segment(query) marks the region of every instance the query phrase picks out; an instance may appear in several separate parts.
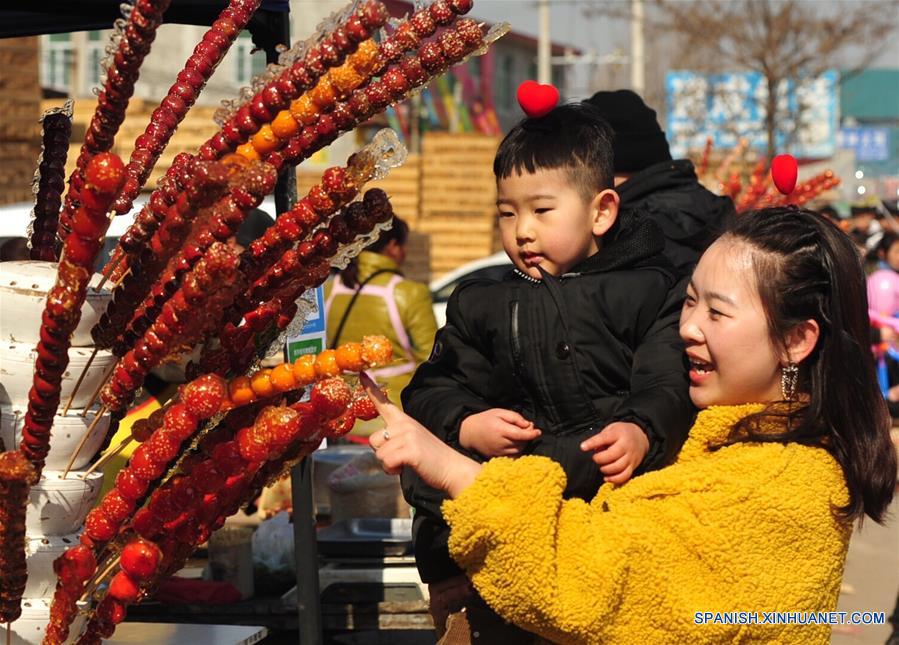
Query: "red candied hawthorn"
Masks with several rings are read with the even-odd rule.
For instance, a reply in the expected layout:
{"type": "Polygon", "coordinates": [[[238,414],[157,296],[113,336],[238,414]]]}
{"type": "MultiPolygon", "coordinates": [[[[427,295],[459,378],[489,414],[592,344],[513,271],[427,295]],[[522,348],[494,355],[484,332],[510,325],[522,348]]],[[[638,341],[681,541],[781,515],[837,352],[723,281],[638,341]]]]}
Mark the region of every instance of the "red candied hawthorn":
{"type": "Polygon", "coordinates": [[[201,419],[206,419],[211,417],[219,411],[227,398],[228,392],[227,381],[215,374],[207,374],[196,379],[182,388],[180,399],[194,415],[201,419]]]}
{"type": "Polygon", "coordinates": [[[110,194],[116,192],[120,187],[125,178],[124,165],[119,157],[112,153],[104,152],[96,155],[90,160],[85,171],[85,176],[89,188],[101,194],[110,194]]]}
{"type": "Polygon", "coordinates": [[[129,542],[121,551],[121,566],[124,571],[135,580],[140,581],[149,579],[157,570],[161,557],[160,549],[153,543],[143,539],[139,539],[129,542]]]}
{"type": "Polygon", "coordinates": [[[140,592],[139,586],[136,583],[128,574],[123,571],[119,571],[110,582],[108,592],[109,597],[113,598],[123,603],[128,604],[134,603],[138,599],[140,592]]]}
{"type": "Polygon", "coordinates": [[[320,381],[314,385],[310,395],[310,401],[316,415],[326,420],[334,419],[344,413],[352,401],[352,392],[346,382],[337,376],[320,381]]]}
{"type": "Polygon", "coordinates": [[[356,418],[360,420],[368,421],[380,416],[374,404],[363,388],[359,385],[353,393],[352,405],[351,409],[356,418]]]}

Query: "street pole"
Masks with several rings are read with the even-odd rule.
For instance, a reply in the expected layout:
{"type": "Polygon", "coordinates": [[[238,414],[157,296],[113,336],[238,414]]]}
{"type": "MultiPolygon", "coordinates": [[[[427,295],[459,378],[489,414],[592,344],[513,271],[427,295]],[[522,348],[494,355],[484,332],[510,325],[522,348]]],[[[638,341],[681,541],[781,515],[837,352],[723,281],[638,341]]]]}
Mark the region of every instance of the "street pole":
{"type": "Polygon", "coordinates": [[[538,52],[537,54],[538,82],[542,84],[548,84],[552,82],[551,65],[550,61],[551,53],[550,18],[550,0],[538,0],[538,52]]]}
{"type": "Polygon", "coordinates": [[[631,89],[636,93],[643,96],[645,91],[644,39],[644,0],[631,0],[631,89]]]}

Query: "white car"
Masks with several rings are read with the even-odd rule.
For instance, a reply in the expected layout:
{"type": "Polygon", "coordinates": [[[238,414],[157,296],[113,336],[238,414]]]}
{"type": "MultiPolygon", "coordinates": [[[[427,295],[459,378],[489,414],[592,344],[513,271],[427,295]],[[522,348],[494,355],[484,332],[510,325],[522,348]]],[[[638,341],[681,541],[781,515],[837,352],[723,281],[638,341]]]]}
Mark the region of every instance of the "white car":
{"type": "Polygon", "coordinates": [[[499,252],[487,257],[470,262],[432,281],[429,285],[432,297],[434,312],[439,329],[446,324],[446,308],[448,300],[452,293],[459,284],[470,279],[487,279],[499,281],[512,267],[512,262],[504,252],[499,252]]]}
{"type": "MultiPolygon", "coordinates": [[[[33,206],[33,202],[21,202],[0,207],[0,246],[15,238],[22,238],[26,236],[33,206]]],[[[114,217],[107,231],[104,246],[98,257],[96,266],[101,267],[105,264],[120,238],[130,226],[134,219],[148,199],[149,193],[142,193],[135,201],[134,206],[128,214],[114,217]]],[[[274,198],[270,195],[260,204],[260,209],[271,216],[275,213],[274,198]]]]}

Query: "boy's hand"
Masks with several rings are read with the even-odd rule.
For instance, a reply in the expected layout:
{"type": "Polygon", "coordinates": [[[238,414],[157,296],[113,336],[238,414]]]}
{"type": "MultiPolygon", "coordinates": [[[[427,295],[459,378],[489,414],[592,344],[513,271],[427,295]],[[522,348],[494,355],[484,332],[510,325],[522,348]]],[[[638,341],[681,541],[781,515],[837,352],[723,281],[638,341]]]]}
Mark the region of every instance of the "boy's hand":
{"type": "Polygon", "coordinates": [[[541,432],[534,424],[515,411],[498,408],[493,408],[480,413],[471,415],[464,419],[460,427],[460,443],[466,449],[475,451],[484,457],[513,456],[520,454],[526,443],[540,436],[541,432]]]}
{"type": "Polygon", "coordinates": [[[604,476],[604,481],[620,485],[628,481],[647,454],[649,449],[649,441],[647,435],[640,426],[627,422],[615,422],[608,425],[597,434],[581,443],[582,451],[595,451],[592,459],[599,467],[604,476]]]}

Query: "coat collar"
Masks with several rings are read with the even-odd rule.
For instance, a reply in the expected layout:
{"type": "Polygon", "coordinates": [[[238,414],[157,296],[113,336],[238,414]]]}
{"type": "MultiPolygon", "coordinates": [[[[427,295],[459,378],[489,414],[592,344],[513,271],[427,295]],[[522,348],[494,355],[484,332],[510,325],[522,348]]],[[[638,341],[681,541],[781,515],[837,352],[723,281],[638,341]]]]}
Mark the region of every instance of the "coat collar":
{"type": "Polygon", "coordinates": [[[699,412],[695,422],[689,433],[688,437],[677,458],[678,463],[693,460],[704,455],[709,452],[711,448],[723,444],[728,438],[734,425],[740,420],[750,415],[761,411],[765,408],[765,404],[744,404],[729,406],[712,406],[699,412]]]}
{"type": "Polygon", "coordinates": [[[661,162],[650,166],[632,175],[625,181],[615,188],[618,193],[625,208],[631,203],[653,193],[664,190],[669,190],[684,185],[696,185],[697,178],[693,164],[690,160],[682,159],[661,162]]]}
{"type": "Polygon", "coordinates": [[[399,267],[395,261],[388,257],[379,253],[367,251],[362,251],[358,256],[357,260],[359,269],[359,279],[364,280],[373,273],[380,270],[400,271],[399,267]]]}

